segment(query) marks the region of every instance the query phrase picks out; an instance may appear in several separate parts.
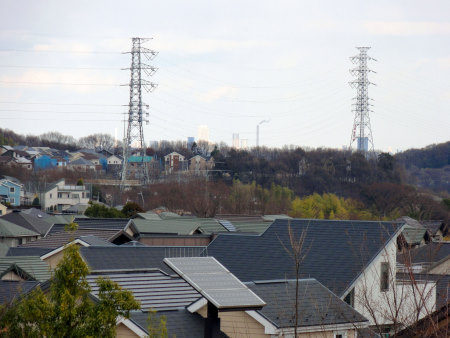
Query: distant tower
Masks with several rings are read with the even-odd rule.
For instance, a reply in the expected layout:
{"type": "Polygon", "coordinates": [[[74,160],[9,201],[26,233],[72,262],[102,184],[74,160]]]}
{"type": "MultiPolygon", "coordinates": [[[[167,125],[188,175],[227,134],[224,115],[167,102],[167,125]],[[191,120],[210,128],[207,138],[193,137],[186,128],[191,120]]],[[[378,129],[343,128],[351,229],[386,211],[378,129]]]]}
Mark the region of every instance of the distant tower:
{"type": "Polygon", "coordinates": [[[239,137],[239,133],[233,133],[232,136],[232,148],[238,149],[240,148],[239,144],[240,140],[239,137]]]}
{"type": "Polygon", "coordinates": [[[241,139],[240,142],[240,148],[243,150],[247,150],[248,148],[248,139],[241,139]]]}
{"type": "Polygon", "coordinates": [[[132,42],[131,57],[132,61],[130,70],[131,72],[131,79],[129,84],[130,90],[130,96],[128,116],[128,124],[126,136],[124,139],[123,152],[123,162],[121,176],[121,189],[125,187],[128,174],[128,159],[133,154],[141,157],[142,162],[139,170],[136,174],[143,184],[148,183],[148,175],[147,164],[144,159],[145,153],[145,147],[143,129],[143,122],[149,123],[148,119],[149,113],[143,109],[149,107],[142,102],[142,93],[141,88],[143,87],[147,92],[151,92],[157,85],[141,78],[142,70],[147,76],[151,76],[157,69],[142,62],[141,63],[142,56],[148,60],[152,60],[156,56],[156,52],[142,46],[143,43],[150,39],[138,38],[132,38],[132,42]]]}
{"type": "Polygon", "coordinates": [[[371,104],[369,104],[368,89],[369,84],[373,84],[368,79],[368,73],[373,71],[368,68],[367,63],[370,59],[376,61],[375,59],[368,56],[367,52],[371,47],[356,47],[360,52],[358,56],[349,57],[353,64],[357,64],[357,67],[350,70],[352,76],[356,77],[356,79],[350,82],[350,86],[357,89],[357,96],[354,98],[355,100],[353,111],[355,115],[352,133],[351,135],[350,150],[355,140],[357,141],[357,150],[366,153],[369,151],[369,145],[371,151],[374,151],[374,146],[372,133],[369,114],[371,104]]]}
{"type": "Polygon", "coordinates": [[[260,127],[259,127],[261,124],[270,122],[270,120],[264,120],[260,121],[257,125],[256,130],[256,147],[259,147],[259,142],[260,136],[259,138],[260,132],[260,127]]]}

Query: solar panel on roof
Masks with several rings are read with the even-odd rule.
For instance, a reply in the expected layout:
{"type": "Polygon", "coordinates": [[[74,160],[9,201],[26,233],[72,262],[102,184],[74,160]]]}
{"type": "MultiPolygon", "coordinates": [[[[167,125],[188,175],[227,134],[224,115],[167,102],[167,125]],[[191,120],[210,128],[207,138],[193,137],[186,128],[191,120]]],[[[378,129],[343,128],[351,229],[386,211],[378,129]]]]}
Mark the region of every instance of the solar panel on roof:
{"type": "Polygon", "coordinates": [[[237,231],[236,228],[230,221],[226,220],[218,220],[221,225],[225,227],[228,231],[232,232],[236,232],[237,231]]]}
{"type": "Polygon", "coordinates": [[[235,308],[245,309],[248,308],[262,308],[266,303],[254,293],[236,277],[222,265],[213,257],[190,257],[188,258],[165,258],[164,262],[172,268],[176,272],[187,282],[199,292],[210,302],[215,305],[218,309],[235,308]]]}

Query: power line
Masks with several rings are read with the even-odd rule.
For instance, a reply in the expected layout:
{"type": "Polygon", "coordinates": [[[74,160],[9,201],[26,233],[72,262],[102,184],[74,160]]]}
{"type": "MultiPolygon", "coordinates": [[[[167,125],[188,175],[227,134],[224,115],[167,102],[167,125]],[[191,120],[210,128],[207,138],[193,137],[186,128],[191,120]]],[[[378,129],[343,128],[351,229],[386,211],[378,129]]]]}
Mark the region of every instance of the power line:
{"type": "Polygon", "coordinates": [[[31,110],[11,109],[0,109],[1,112],[21,112],[40,113],[48,113],[67,114],[73,114],[71,113],[78,114],[123,114],[125,113],[109,112],[90,112],[82,111],[84,112],[76,111],[62,111],[42,110],[31,110]]]}
{"type": "Polygon", "coordinates": [[[16,104],[37,105],[46,105],[67,106],[115,106],[113,107],[120,106],[126,106],[128,105],[112,104],[105,104],[85,103],[64,103],[34,102],[11,101],[10,101],[0,101],[0,104],[16,104]]]}
{"type": "Polygon", "coordinates": [[[85,86],[121,86],[117,84],[99,83],[75,83],[55,82],[41,82],[21,81],[0,81],[0,83],[11,84],[25,84],[46,85],[64,85],[85,86]]]}
{"type": "Polygon", "coordinates": [[[120,68],[106,67],[74,67],[54,66],[31,66],[11,65],[0,65],[0,68],[11,68],[32,69],[36,68],[45,69],[66,69],[85,70],[121,70],[120,68]]]}

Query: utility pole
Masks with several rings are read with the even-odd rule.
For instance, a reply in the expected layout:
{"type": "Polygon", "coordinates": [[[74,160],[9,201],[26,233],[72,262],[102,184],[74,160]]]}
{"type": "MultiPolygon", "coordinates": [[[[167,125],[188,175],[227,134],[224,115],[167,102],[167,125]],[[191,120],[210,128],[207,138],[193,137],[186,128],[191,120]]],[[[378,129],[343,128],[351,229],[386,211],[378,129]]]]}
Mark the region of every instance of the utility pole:
{"type": "Polygon", "coordinates": [[[125,68],[131,70],[131,77],[129,85],[130,91],[130,95],[128,115],[128,125],[123,147],[123,162],[121,174],[121,190],[125,189],[128,172],[128,160],[131,155],[136,155],[140,157],[141,161],[141,165],[139,169],[136,173],[142,184],[148,183],[149,179],[148,174],[147,163],[145,160],[145,146],[143,128],[143,122],[149,123],[149,113],[144,108],[148,109],[148,105],[144,104],[142,100],[142,87],[148,92],[153,91],[157,85],[142,78],[142,70],[146,76],[152,76],[157,69],[142,62],[142,58],[152,60],[158,53],[142,46],[142,44],[151,39],[141,38],[132,38],[132,47],[131,52],[126,52],[131,54],[131,68],[125,68]]]}
{"type": "Polygon", "coordinates": [[[352,111],[355,113],[354,121],[349,149],[351,149],[355,139],[357,142],[356,150],[367,154],[369,150],[369,143],[372,153],[374,150],[374,146],[369,114],[371,104],[369,104],[368,87],[371,83],[368,79],[368,73],[373,71],[368,68],[367,62],[371,60],[377,61],[375,59],[368,56],[367,52],[371,47],[357,47],[360,54],[349,58],[357,67],[350,70],[352,76],[356,77],[354,81],[349,82],[350,86],[357,89],[356,103],[353,104],[354,107],[352,111]]]}
{"type": "Polygon", "coordinates": [[[260,121],[257,125],[256,130],[256,147],[259,147],[259,127],[261,124],[270,122],[270,120],[264,120],[260,121]]]}

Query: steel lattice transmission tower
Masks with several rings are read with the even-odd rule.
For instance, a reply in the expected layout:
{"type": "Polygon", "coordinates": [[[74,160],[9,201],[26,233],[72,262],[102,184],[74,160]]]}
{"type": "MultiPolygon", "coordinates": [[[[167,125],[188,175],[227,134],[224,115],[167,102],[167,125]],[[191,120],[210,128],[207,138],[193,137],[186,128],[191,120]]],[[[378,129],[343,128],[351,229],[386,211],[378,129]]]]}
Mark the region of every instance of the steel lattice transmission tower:
{"type": "Polygon", "coordinates": [[[128,115],[128,124],[126,134],[124,138],[123,155],[123,162],[121,176],[121,188],[125,188],[128,175],[128,160],[131,155],[139,155],[142,161],[140,168],[136,172],[136,177],[144,184],[149,182],[147,163],[145,160],[145,148],[143,128],[143,122],[148,123],[149,112],[143,109],[149,107],[142,100],[142,87],[148,92],[153,91],[157,85],[142,78],[142,70],[146,76],[152,76],[157,69],[142,62],[142,59],[152,60],[158,53],[142,46],[147,41],[151,39],[143,38],[132,38],[132,47],[131,52],[126,52],[131,54],[131,68],[125,68],[131,70],[131,77],[129,85],[130,89],[130,95],[128,115]]]}
{"type": "Polygon", "coordinates": [[[366,153],[369,151],[369,145],[372,152],[374,151],[374,146],[372,133],[369,114],[371,104],[369,103],[368,88],[371,83],[368,79],[368,73],[373,71],[368,68],[367,63],[371,60],[377,61],[366,54],[367,52],[371,47],[357,47],[360,54],[349,58],[357,67],[350,70],[352,76],[356,77],[354,81],[349,82],[350,86],[357,89],[357,96],[353,99],[357,101],[353,105],[353,111],[355,115],[350,144],[350,150],[354,142],[357,141],[357,150],[366,153]]]}

